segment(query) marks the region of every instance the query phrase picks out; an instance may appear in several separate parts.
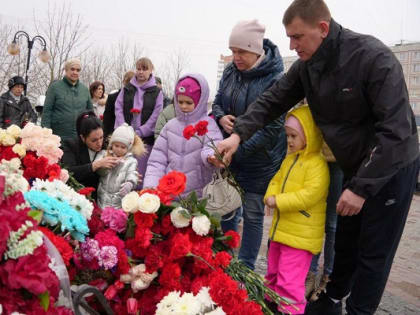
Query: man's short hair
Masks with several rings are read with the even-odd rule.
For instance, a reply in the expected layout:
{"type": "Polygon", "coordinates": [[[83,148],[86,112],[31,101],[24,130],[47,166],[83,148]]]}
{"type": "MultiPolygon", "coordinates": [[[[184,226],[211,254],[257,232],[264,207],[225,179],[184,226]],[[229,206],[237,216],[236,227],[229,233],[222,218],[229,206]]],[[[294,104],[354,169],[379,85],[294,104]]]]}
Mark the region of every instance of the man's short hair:
{"type": "Polygon", "coordinates": [[[81,67],[81,63],[79,59],[73,58],[68,60],[67,60],[64,65],[64,69],[66,70],[70,68],[75,65],[77,65],[81,67]]]}
{"type": "Polygon", "coordinates": [[[330,12],[327,6],[323,0],[295,0],[288,8],[285,12],[283,18],[283,24],[286,26],[292,23],[293,19],[297,17],[301,18],[306,24],[314,25],[320,21],[325,21],[330,22],[331,18],[330,12]]]}

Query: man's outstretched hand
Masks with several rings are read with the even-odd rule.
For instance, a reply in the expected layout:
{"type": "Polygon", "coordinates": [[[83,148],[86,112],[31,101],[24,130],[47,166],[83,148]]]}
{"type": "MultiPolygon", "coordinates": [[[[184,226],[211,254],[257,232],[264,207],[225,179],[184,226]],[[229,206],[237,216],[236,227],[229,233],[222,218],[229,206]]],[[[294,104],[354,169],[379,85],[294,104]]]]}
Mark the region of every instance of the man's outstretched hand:
{"type": "MultiPolygon", "coordinates": [[[[232,134],[227,138],[222,141],[217,145],[217,149],[219,152],[223,157],[223,162],[227,165],[229,165],[231,161],[233,155],[237,150],[240,143],[240,139],[239,135],[235,134],[232,134]]],[[[220,162],[220,161],[216,161],[220,164],[215,166],[219,167],[224,167],[223,163],[220,162]]]]}

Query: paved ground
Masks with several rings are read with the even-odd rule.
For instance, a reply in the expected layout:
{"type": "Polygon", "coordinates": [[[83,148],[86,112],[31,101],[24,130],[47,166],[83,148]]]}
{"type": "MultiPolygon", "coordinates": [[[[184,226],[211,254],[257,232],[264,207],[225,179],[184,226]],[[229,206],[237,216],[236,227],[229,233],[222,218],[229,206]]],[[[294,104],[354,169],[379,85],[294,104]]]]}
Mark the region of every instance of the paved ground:
{"type": "MultiPolygon", "coordinates": [[[[420,314],[420,218],[420,196],[415,195],[412,204],[405,228],[392,268],[383,298],[376,314],[381,315],[391,314],[394,315],[411,315],[420,314]]],[[[266,217],[265,223],[263,244],[262,245],[256,267],[256,271],[261,274],[265,274],[266,266],[267,236],[271,223],[271,217],[266,217]]]]}

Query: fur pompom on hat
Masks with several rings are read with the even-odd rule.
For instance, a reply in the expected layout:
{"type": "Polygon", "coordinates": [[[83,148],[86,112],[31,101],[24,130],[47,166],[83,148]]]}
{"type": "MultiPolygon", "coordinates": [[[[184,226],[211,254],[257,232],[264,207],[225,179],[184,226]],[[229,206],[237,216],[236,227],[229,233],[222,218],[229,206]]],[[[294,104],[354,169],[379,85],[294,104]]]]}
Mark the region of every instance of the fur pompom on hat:
{"type": "Polygon", "coordinates": [[[130,126],[126,123],[116,128],[113,133],[109,142],[110,148],[114,142],[118,142],[122,143],[126,145],[129,153],[131,151],[134,155],[138,156],[142,156],[146,151],[144,144],[140,137],[135,134],[134,129],[130,126]]]}
{"type": "Polygon", "coordinates": [[[238,22],[233,28],[229,40],[229,48],[237,48],[254,53],[258,55],[262,55],[264,51],[263,47],[263,43],[265,31],[265,26],[259,23],[255,18],[254,20],[247,20],[238,22]]]}

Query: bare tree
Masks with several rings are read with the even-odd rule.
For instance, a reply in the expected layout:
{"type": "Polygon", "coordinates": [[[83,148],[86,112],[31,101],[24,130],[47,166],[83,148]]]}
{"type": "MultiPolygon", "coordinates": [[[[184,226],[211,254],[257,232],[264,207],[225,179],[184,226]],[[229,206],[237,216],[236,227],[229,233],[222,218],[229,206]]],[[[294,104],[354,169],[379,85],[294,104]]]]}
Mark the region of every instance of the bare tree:
{"type": "Polygon", "coordinates": [[[112,67],[112,63],[109,57],[104,50],[91,49],[81,57],[81,61],[83,68],[80,76],[80,80],[88,86],[94,81],[98,80],[104,83],[105,86],[109,92],[110,79],[109,78],[111,73],[112,67]]]}
{"type": "Polygon", "coordinates": [[[186,51],[179,49],[170,54],[170,55],[163,65],[158,73],[162,80],[162,88],[164,93],[167,97],[172,98],[173,96],[175,85],[176,83],[189,66],[190,64],[190,58],[186,51]]]}
{"type": "Polygon", "coordinates": [[[12,42],[14,34],[20,28],[17,26],[13,26],[4,23],[0,20],[0,92],[8,89],[7,85],[8,81],[11,77],[15,75],[19,75],[23,76],[25,70],[26,60],[25,56],[21,55],[13,56],[8,53],[7,50],[8,45],[12,42]]]}
{"type": "Polygon", "coordinates": [[[61,79],[63,75],[63,66],[66,60],[72,57],[81,56],[87,51],[90,46],[86,44],[88,39],[87,32],[88,26],[84,24],[80,15],[75,15],[72,13],[71,6],[64,3],[60,5],[55,1],[51,8],[49,3],[45,22],[37,20],[34,13],[34,23],[36,31],[46,39],[48,49],[51,55],[51,59],[48,63],[48,71],[44,73],[38,78],[39,88],[45,91],[54,80],[61,79]]]}
{"type": "Polygon", "coordinates": [[[112,50],[112,68],[110,72],[109,84],[111,89],[117,89],[121,87],[123,81],[123,77],[126,72],[130,70],[135,70],[135,65],[137,60],[142,57],[145,51],[143,47],[142,47],[136,43],[132,45],[127,39],[121,39],[112,50]]]}

